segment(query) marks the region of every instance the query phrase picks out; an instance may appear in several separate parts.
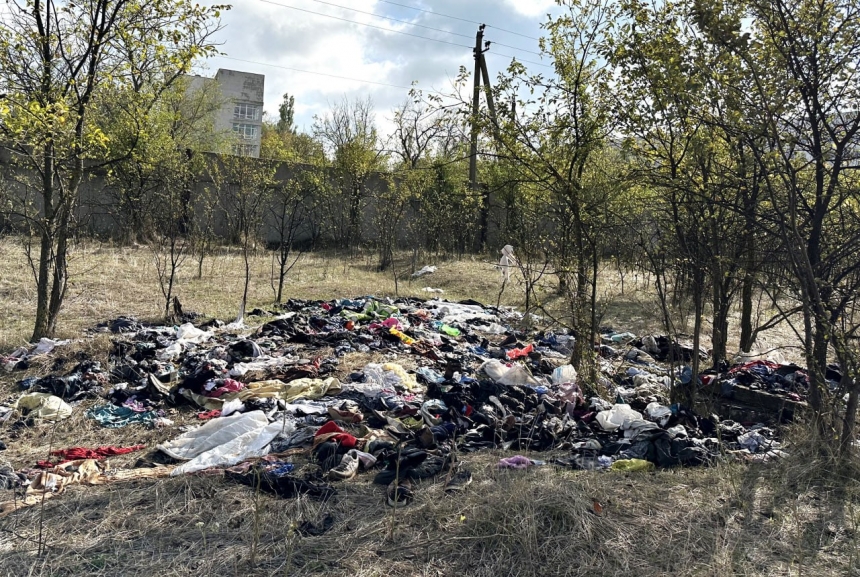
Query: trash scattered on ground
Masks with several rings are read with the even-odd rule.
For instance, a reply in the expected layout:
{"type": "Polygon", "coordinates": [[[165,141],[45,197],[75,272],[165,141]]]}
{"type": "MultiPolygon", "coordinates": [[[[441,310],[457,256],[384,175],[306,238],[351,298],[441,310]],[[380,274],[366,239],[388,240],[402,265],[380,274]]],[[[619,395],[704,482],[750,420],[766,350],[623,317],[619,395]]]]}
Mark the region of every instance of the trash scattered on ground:
{"type": "MultiPolygon", "coordinates": [[[[128,475],[174,476],[207,470],[221,471],[227,479],[285,497],[334,498],[337,484],[368,473],[384,489],[384,500],[393,507],[409,506],[423,481],[437,479],[449,494],[466,490],[473,478],[457,456],[487,448],[514,452],[498,461],[498,469],[524,469],[545,465],[585,470],[640,472],[660,467],[708,465],[723,454],[760,462],[785,456],[776,431],[765,422],[741,422],[696,413],[693,408],[668,402],[671,382],[718,392],[721,400],[735,402],[739,391],[757,391],[803,405],[808,381],[802,368],[756,359],[694,377],[685,363],[702,352],[663,336],[604,330],[598,352],[599,374],[596,382],[585,382],[568,362],[577,341],[563,331],[520,332],[521,313],[474,301],[363,298],[322,301],[289,300],[276,315],[260,311],[264,324],[254,329],[216,323],[146,326],[126,316],[101,326],[113,335],[109,368],[84,361],[62,376],[51,375],[19,381],[24,393],[11,408],[0,408],[0,418],[30,424],[67,418],[86,398],[101,398],[84,413],[103,427],[173,427],[166,415],[184,411],[198,422],[157,447],[163,458],[179,463],[150,474],[133,468],[128,475]],[[515,453],[522,451],[552,451],[546,462],[515,453]]],[[[83,460],[87,468],[71,474],[63,463],[30,478],[25,505],[60,492],[66,484],[110,482],[94,459],[142,447],[85,449],[78,447],[56,457],[83,460]]],[[[20,473],[0,467],[0,485],[23,487],[20,473]]],[[[306,526],[305,535],[327,530],[326,523],[306,526]]],[[[502,255],[512,267],[513,253],[502,255]]]]}
{"type": "Polygon", "coordinates": [[[429,265],[423,267],[419,270],[414,272],[411,276],[414,278],[420,277],[425,275],[435,273],[438,269],[438,267],[429,265]]]}

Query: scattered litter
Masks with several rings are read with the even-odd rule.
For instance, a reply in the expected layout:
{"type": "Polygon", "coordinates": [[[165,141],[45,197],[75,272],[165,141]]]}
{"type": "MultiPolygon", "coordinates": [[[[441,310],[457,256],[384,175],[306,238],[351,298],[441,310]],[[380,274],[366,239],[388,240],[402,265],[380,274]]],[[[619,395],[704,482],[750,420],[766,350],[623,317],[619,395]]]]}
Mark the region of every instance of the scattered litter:
{"type": "Polygon", "coordinates": [[[428,265],[421,268],[420,270],[416,271],[411,275],[414,279],[425,275],[435,273],[438,269],[436,266],[428,265]]]}

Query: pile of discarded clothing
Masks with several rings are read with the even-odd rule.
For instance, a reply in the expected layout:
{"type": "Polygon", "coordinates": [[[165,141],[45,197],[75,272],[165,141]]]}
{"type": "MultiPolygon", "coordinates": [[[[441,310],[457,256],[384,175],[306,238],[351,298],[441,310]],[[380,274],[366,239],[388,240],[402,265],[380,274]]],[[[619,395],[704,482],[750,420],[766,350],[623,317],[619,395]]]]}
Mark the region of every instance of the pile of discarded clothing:
{"type": "MultiPolygon", "coordinates": [[[[641,337],[606,330],[598,350],[599,379],[584,383],[568,361],[577,341],[564,331],[520,332],[522,315],[514,310],[485,306],[475,301],[361,298],[326,301],[289,300],[279,311],[253,311],[268,318],[256,328],[218,323],[147,326],[127,316],[104,324],[102,330],[115,333],[109,368],[104,371],[95,363],[81,363],[65,376],[22,380],[21,385],[33,398],[34,410],[43,410],[47,398],[54,418],[65,418],[82,399],[97,393],[101,400],[85,414],[107,428],[131,426],[173,426],[163,412],[170,408],[195,412],[201,424],[156,447],[160,455],[172,463],[171,476],[219,468],[227,478],[284,496],[304,494],[325,500],[337,493],[333,485],[365,472],[387,488],[387,500],[393,507],[410,503],[415,485],[425,479],[442,478],[446,491],[457,492],[468,486],[472,476],[456,456],[489,448],[513,451],[552,451],[551,464],[578,469],[642,470],[653,467],[708,465],[725,452],[779,456],[776,432],[753,423],[728,422],[667,400],[673,379],[691,383],[690,368],[667,366],[666,360],[681,362],[703,353],[660,336],[641,337]]],[[[792,393],[802,389],[803,380],[796,371],[773,381],[792,393]]],[[[759,375],[757,365],[735,368],[724,376],[737,380],[759,375]]],[[[517,455],[501,466],[516,469],[543,463],[517,455]]],[[[72,455],[92,455],[79,447],[72,455]]]]}

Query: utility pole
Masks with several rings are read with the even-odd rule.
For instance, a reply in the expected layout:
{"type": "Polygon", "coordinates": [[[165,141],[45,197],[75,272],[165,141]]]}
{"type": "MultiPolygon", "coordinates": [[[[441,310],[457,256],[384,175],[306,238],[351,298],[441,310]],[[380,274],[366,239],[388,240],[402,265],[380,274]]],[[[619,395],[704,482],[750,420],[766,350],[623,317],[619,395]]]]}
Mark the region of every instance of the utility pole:
{"type": "Polygon", "coordinates": [[[485,251],[488,233],[490,204],[489,191],[485,186],[481,186],[477,180],[477,151],[480,113],[480,93],[481,81],[483,80],[493,135],[498,139],[499,133],[499,126],[494,102],[489,74],[484,54],[490,48],[490,42],[483,43],[483,33],[486,26],[482,24],[478,29],[474,51],[475,64],[473,101],[472,106],[472,127],[470,153],[470,169],[469,174],[470,188],[473,192],[481,189],[481,205],[479,215],[479,229],[475,247],[477,251],[485,251]]]}
{"type": "Polygon", "coordinates": [[[483,46],[483,36],[485,25],[481,23],[476,35],[476,42],[473,54],[475,62],[473,81],[472,120],[471,132],[470,153],[469,182],[471,190],[476,190],[478,186],[477,179],[477,153],[479,122],[479,110],[480,88],[482,72],[483,46]]]}

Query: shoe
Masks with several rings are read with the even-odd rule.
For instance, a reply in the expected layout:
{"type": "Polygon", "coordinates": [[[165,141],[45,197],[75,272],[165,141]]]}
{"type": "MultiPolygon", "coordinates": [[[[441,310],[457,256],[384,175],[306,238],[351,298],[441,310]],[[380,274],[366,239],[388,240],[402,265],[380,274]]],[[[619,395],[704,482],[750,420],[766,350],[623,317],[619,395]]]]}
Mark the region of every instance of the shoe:
{"type": "Polygon", "coordinates": [[[445,485],[444,490],[447,493],[462,492],[472,481],[472,475],[470,471],[466,469],[462,469],[452,476],[445,485]]]}
{"type": "Polygon", "coordinates": [[[417,433],[417,442],[422,448],[429,449],[435,448],[436,445],[434,433],[429,426],[425,426],[417,433]]]}
{"type": "Polygon", "coordinates": [[[349,423],[359,423],[364,419],[363,414],[354,406],[350,406],[346,403],[342,403],[339,407],[330,406],[328,409],[329,416],[335,421],[349,423]]]}
{"type": "Polygon", "coordinates": [[[394,507],[400,507],[408,505],[413,501],[414,497],[412,489],[412,482],[408,479],[404,478],[399,481],[399,483],[395,480],[389,485],[387,493],[387,505],[394,507]]]}
{"type": "Polygon", "coordinates": [[[434,477],[445,471],[448,467],[450,463],[450,457],[433,455],[428,457],[423,463],[409,470],[408,474],[408,478],[415,480],[425,479],[434,477]]]}
{"type": "Polygon", "coordinates": [[[344,455],[339,465],[329,470],[328,477],[331,480],[346,480],[354,477],[358,470],[360,462],[356,450],[351,450],[344,455]]]}
{"type": "Polygon", "coordinates": [[[517,338],[514,334],[510,334],[501,342],[496,346],[503,347],[504,347],[517,344],[517,338]]]}

